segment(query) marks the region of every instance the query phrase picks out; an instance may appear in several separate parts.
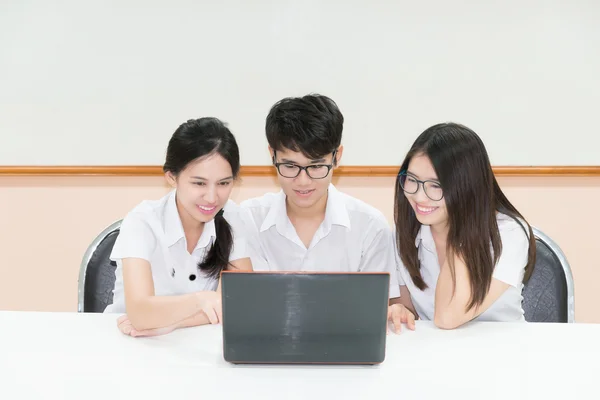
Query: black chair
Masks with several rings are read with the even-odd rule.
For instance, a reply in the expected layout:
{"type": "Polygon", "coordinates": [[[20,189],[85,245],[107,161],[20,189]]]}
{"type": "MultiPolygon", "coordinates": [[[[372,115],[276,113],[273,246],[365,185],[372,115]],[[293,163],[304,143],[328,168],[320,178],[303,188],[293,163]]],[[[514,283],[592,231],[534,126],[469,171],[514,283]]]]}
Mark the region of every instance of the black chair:
{"type": "Polygon", "coordinates": [[[78,312],[94,312],[99,313],[103,312],[105,308],[113,302],[113,292],[115,281],[115,277],[116,263],[110,260],[110,255],[120,230],[121,219],[108,227],[99,234],[90,245],[84,255],[80,269],[78,285],[78,312]]]}
{"type": "Polygon", "coordinates": [[[523,289],[523,307],[527,322],[551,322],[574,323],[574,284],[570,266],[563,252],[555,242],[537,228],[532,227],[536,240],[536,247],[537,251],[535,267],[531,277],[523,289]]]}

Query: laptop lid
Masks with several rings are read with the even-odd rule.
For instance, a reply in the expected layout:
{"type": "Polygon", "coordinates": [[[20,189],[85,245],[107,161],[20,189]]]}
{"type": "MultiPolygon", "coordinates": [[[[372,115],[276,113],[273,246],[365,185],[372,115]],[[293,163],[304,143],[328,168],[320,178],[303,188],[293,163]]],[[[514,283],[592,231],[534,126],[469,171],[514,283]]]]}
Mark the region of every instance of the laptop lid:
{"type": "Polygon", "coordinates": [[[382,362],[385,357],[389,279],[389,273],[313,273],[267,272],[222,272],[223,333],[224,359],[233,363],[283,363],[374,364],[382,362]]]}

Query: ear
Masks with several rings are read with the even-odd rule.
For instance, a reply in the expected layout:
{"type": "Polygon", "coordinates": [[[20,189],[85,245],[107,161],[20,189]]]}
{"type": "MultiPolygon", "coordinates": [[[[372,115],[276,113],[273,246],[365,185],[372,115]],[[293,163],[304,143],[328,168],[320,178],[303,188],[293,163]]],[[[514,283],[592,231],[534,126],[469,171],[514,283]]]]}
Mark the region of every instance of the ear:
{"type": "Polygon", "coordinates": [[[340,145],[337,150],[336,153],[335,162],[334,166],[336,167],[339,166],[340,163],[342,158],[344,148],[343,145],[340,145]]]}
{"type": "Polygon", "coordinates": [[[171,174],[173,173],[169,171],[165,173],[165,177],[169,185],[173,187],[174,189],[177,185],[177,180],[175,176],[175,175],[171,174]]]}
{"type": "Polygon", "coordinates": [[[274,149],[269,146],[268,145],[268,150],[270,154],[270,158],[273,159],[274,155],[275,154],[274,149]]]}

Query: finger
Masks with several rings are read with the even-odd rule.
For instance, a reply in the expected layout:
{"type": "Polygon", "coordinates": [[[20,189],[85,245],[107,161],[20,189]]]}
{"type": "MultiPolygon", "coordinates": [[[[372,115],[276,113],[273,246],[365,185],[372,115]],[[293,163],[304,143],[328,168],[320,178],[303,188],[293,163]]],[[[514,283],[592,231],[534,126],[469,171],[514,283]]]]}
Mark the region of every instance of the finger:
{"type": "Polygon", "coordinates": [[[211,324],[217,324],[218,322],[218,318],[216,314],[214,309],[210,308],[209,308],[205,310],[204,311],[211,324]]]}
{"type": "Polygon", "coordinates": [[[131,325],[132,324],[123,324],[119,326],[121,332],[126,335],[130,335],[131,332],[133,328],[131,325]]]}
{"type": "Polygon", "coordinates": [[[132,329],[131,334],[131,336],[138,337],[147,337],[158,336],[163,335],[169,333],[173,330],[172,327],[164,327],[162,328],[158,328],[142,330],[138,330],[132,329]]]}
{"type": "Polygon", "coordinates": [[[222,307],[221,302],[218,302],[215,306],[216,316],[217,314],[218,322],[216,323],[220,323],[223,321],[222,312],[222,307]]]}
{"type": "Polygon", "coordinates": [[[401,313],[400,319],[402,324],[408,324],[409,320],[410,312],[408,312],[405,308],[401,313]]]}
{"type": "Polygon", "coordinates": [[[415,322],[415,317],[411,312],[407,312],[407,325],[410,330],[415,330],[416,325],[415,322]]]}
{"type": "Polygon", "coordinates": [[[130,333],[131,337],[142,337],[155,336],[159,334],[157,329],[139,330],[132,329],[130,333]]]}
{"type": "Polygon", "coordinates": [[[401,316],[400,312],[396,311],[392,313],[392,318],[393,324],[395,328],[395,333],[400,333],[401,327],[401,316]]]}
{"type": "Polygon", "coordinates": [[[121,316],[117,319],[117,325],[119,325],[128,320],[128,318],[126,314],[121,316]]]}

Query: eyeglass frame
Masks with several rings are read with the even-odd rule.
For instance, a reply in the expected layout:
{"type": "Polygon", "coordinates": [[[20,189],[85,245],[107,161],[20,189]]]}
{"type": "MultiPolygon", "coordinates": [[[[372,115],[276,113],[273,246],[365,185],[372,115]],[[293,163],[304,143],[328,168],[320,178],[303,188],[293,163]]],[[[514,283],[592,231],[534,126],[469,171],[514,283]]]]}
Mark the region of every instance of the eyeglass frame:
{"type": "Polygon", "coordinates": [[[332,169],[335,165],[335,158],[337,153],[337,149],[333,151],[332,164],[316,164],[305,166],[301,166],[297,164],[289,162],[277,163],[276,160],[276,150],[273,151],[273,156],[272,161],[279,175],[285,178],[294,179],[300,175],[303,170],[310,179],[324,179],[329,176],[332,169]],[[280,165],[292,165],[300,169],[296,175],[292,177],[283,175],[279,169],[280,165]],[[327,167],[327,172],[324,176],[319,178],[315,178],[311,176],[308,170],[310,168],[315,168],[317,167],[327,167]]]}
{"type": "Polygon", "coordinates": [[[423,190],[425,194],[430,200],[435,201],[441,201],[444,197],[444,192],[439,182],[432,180],[428,180],[422,181],[411,175],[409,176],[417,182],[417,190],[412,193],[406,190],[402,184],[402,176],[409,177],[408,173],[405,169],[404,171],[400,171],[398,175],[399,179],[399,184],[403,191],[409,194],[416,194],[419,190],[422,185],[423,190]],[[425,188],[425,182],[430,182],[440,186],[440,189],[442,189],[442,196],[438,199],[434,199],[429,196],[425,188]]]}

